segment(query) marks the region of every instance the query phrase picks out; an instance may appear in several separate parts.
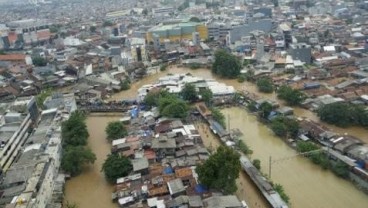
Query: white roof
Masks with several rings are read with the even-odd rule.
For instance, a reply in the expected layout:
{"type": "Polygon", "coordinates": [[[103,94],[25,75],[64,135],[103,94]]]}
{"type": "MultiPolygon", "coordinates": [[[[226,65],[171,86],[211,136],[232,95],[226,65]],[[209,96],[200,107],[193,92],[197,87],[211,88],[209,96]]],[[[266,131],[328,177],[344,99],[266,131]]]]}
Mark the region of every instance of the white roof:
{"type": "Polygon", "coordinates": [[[92,69],[92,64],[89,64],[86,68],[86,70],[85,75],[89,75],[93,73],[93,69],[92,71],[93,67],[92,69]]]}
{"type": "Polygon", "coordinates": [[[329,52],[335,52],[335,46],[325,46],[323,47],[324,51],[329,52]]]}
{"type": "Polygon", "coordinates": [[[120,138],[122,139],[117,139],[112,141],[112,146],[113,146],[125,143],[126,142],[126,138],[120,138]]]}
{"type": "Polygon", "coordinates": [[[129,197],[120,198],[118,201],[119,205],[124,205],[130,202],[133,202],[134,200],[133,196],[127,196],[129,197]]]}

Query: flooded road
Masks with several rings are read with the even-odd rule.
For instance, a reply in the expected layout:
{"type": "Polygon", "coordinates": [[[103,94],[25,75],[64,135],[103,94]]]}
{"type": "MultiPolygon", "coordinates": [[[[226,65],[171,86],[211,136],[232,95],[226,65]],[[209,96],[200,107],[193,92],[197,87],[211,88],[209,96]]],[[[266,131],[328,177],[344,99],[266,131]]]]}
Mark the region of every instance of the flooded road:
{"type": "MultiPolygon", "coordinates": [[[[272,169],[272,180],[283,185],[287,193],[291,198],[292,207],[323,207],[352,207],[356,208],[367,207],[368,201],[368,197],[357,189],[349,182],[342,179],[338,178],[328,171],[324,171],[319,167],[313,164],[306,159],[299,157],[275,163],[272,169]]],[[[66,200],[77,203],[80,208],[114,208],[118,205],[111,203],[111,194],[113,190],[113,186],[109,185],[105,180],[102,172],[100,172],[102,164],[106,157],[110,152],[110,144],[106,141],[104,130],[108,122],[118,120],[119,117],[106,115],[108,116],[89,116],[87,119],[87,124],[90,135],[89,141],[89,145],[97,157],[96,163],[79,176],[68,181],[66,185],[66,200]]],[[[275,160],[285,157],[293,156],[295,152],[283,142],[279,139],[274,137],[271,131],[266,127],[258,122],[255,117],[251,116],[245,111],[238,108],[224,109],[225,117],[229,114],[231,128],[238,128],[242,130],[244,134],[243,140],[255,151],[251,158],[257,158],[261,160],[262,170],[268,174],[268,161],[270,155],[275,160]]],[[[204,69],[193,70],[182,68],[170,67],[166,72],[159,72],[138,82],[133,83],[130,90],[118,93],[111,97],[110,100],[133,99],[137,96],[137,91],[141,86],[153,83],[157,81],[159,77],[165,76],[169,73],[190,73],[195,76],[206,78],[215,78],[219,81],[233,86],[239,90],[245,90],[258,93],[255,85],[251,83],[240,83],[235,80],[231,80],[221,79],[213,76],[210,70],[204,69]]],[[[237,194],[239,198],[244,199],[250,202],[251,207],[266,207],[262,197],[257,191],[251,182],[248,177],[240,177],[238,183],[244,187],[239,187],[237,194]]],[[[342,129],[333,126],[327,125],[333,130],[340,133],[347,133],[359,137],[368,143],[367,130],[357,127],[342,129]]],[[[314,113],[304,109],[296,108],[294,113],[298,116],[308,118],[318,121],[314,113]]],[[[212,139],[209,135],[209,139],[203,139],[207,147],[210,143],[214,149],[219,144],[217,139],[212,139]]],[[[260,93],[260,96],[277,99],[275,94],[264,94],[260,93]]]]}
{"type": "Polygon", "coordinates": [[[288,146],[280,139],[273,134],[266,126],[258,122],[256,118],[243,109],[237,108],[222,109],[222,111],[227,119],[228,115],[230,119],[230,128],[238,128],[245,134],[242,138],[245,143],[249,145],[253,152],[252,159],[257,158],[261,160],[261,171],[268,174],[269,166],[269,156],[272,156],[272,160],[276,162],[272,165],[271,178],[273,182],[281,184],[291,199],[291,203],[292,207],[302,208],[317,207],[324,207],[343,208],[347,207],[362,208],[367,207],[368,201],[367,195],[357,189],[353,184],[346,180],[337,177],[330,171],[326,171],[310,162],[308,159],[298,156],[294,157],[297,153],[288,146]]]}

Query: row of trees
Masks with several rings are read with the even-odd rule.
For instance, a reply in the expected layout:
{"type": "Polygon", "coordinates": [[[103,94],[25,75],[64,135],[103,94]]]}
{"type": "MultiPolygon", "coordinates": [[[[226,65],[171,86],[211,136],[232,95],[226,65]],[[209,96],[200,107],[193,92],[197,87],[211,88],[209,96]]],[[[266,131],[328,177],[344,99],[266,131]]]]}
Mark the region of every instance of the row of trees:
{"type": "Polygon", "coordinates": [[[326,122],[329,123],[337,125],[337,126],[346,127],[353,125],[368,126],[368,114],[364,107],[365,106],[348,103],[339,102],[335,103],[329,104],[321,106],[318,110],[317,114],[321,120],[326,122]]]}
{"type": "MultiPolygon", "coordinates": [[[[117,153],[113,153],[108,155],[102,166],[102,170],[104,173],[106,180],[111,183],[115,183],[118,178],[128,176],[133,169],[131,162],[128,158],[117,153]]],[[[119,139],[124,137],[128,135],[128,132],[125,126],[119,121],[111,121],[113,122],[109,122],[105,129],[105,132],[107,136],[106,139],[111,142],[113,140],[119,139]]]]}
{"type": "Polygon", "coordinates": [[[90,149],[86,147],[89,135],[85,121],[86,118],[83,112],[75,111],[70,115],[69,119],[62,123],[61,131],[63,150],[62,158],[61,163],[61,168],[66,172],[74,176],[82,172],[84,166],[89,164],[93,164],[96,159],[95,155],[90,149]]]}
{"type": "Polygon", "coordinates": [[[321,166],[324,169],[329,169],[338,176],[344,178],[348,178],[349,176],[349,166],[343,162],[339,160],[337,161],[333,161],[329,159],[329,154],[323,151],[317,151],[320,150],[319,146],[318,146],[312,142],[308,141],[298,141],[297,144],[297,150],[302,153],[310,152],[312,153],[307,154],[308,158],[314,163],[321,166]]]}

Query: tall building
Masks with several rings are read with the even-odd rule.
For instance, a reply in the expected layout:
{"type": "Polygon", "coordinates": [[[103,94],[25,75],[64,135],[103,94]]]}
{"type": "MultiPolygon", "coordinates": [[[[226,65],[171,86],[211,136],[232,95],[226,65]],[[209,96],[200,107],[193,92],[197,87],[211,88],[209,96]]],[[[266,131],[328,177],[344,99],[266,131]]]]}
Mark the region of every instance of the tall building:
{"type": "Polygon", "coordinates": [[[297,44],[291,44],[289,47],[289,54],[293,57],[291,58],[299,60],[307,64],[310,64],[312,61],[312,55],[311,46],[304,43],[301,43],[297,44]]]}
{"type": "Polygon", "coordinates": [[[160,49],[161,44],[160,43],[160,39],[159,35],[155,34],[153,34],[153,44],[154,50],[159,51],[160,49]]]}
{"type": "Polygon", "coordinates": [[[289,46],[292,42],[292,32],[290,26],[284,23],[283,23],[279,25],[279,27],[284,37],[285,45],[286,48],[290,47],[289,46]]]}
{"type": "Polygon", "coordinates": [[[193,32],[192,37],[192,41],[194,45],[199,45],[200,43],[200,37],[198,32],[193,32]]]}
{"type": "Polygon", "coordinates": [[[147,58],[146,48],[145,39],[141,38],[131,38],[130,41],[131,55],[133,60],[138,62],[147,61],[148,57],[147,58]]]}
{"type": "Polygon", "coordinates": [[[28,98],[24,98],[18,99],[12,103],[7,107],[7,112],[0,114],[0,167],[2,171],[6,171],[14,161],[24,143],[29,135],[29,130],[32,124],[36,123],[38,118],[38,109],[34,97],[30,97],[28,98]]]}
{"type": "Polygon", "coordinates": [[[207,39],[208,37],[208,31],[206,26],[202,24],[193,22],[182,22],[180,23],[170,24],[164,25],[160,25],[153,27],[149,29],[146,35],[146,38],[148,42],[153,42],[153,34],[155,34],[159,36],[160,40],[160,42],[165,42],[163,41],[167,39],[173,42],[178,41],[180,41],[184,39],[191,40],[193,32],[198,32],[201,39],[207,39]]]}

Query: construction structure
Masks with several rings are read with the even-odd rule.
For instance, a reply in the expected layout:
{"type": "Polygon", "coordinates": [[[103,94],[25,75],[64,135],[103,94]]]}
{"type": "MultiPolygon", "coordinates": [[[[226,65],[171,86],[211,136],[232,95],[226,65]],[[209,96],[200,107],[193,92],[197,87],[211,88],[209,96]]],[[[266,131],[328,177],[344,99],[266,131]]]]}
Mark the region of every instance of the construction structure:
{"type": "Polygon", "coordinates": [[[208,30],[206,26],[202,24],[194,22],[180,22],[180,23],[161,25],[156,26],[149,29],[146,35],[146,38],[148,42],[154,42],[154,34],[158,36],[160,40],[160,42],[164,42],[164,40],[169,40],[173,42],[180,41],[185,39],[190,40],[192,40],[194,32],[198,32],[200,39],[204,39],[203,40],[208,38],[208,30]]]}

